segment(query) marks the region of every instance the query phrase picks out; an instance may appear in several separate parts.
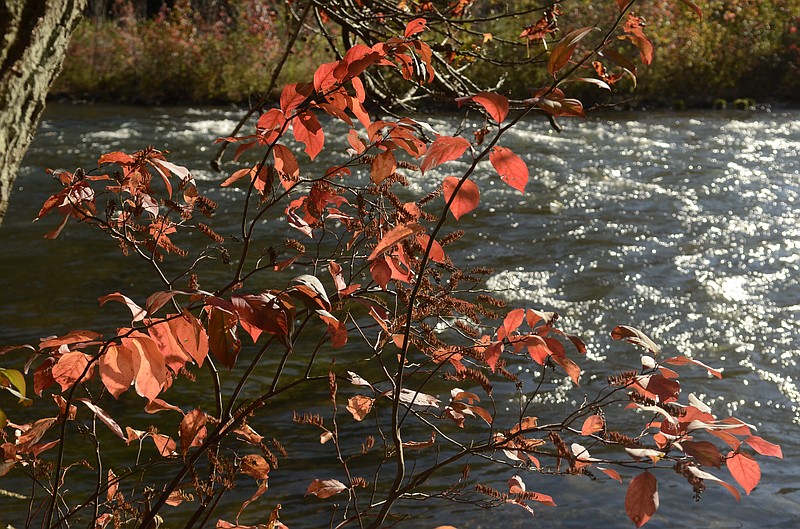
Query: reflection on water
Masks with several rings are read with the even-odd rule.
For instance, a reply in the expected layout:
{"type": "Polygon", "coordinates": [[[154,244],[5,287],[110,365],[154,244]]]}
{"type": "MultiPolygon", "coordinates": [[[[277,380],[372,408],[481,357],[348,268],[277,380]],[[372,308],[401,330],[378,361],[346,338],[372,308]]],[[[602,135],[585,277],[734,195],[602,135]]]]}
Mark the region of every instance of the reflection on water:
{"type": "MultiPolygon", "coordinates": [[[[725,369],[726,379],[711,381],[703,371],[684,370],[686,381],[718,413],[730,412],[758,426],[760,434],[782,444],[786,461],[764,461],[764,481],[753,496],[736,505],[725,491],[710,486],[699,506],[691,503],[691,494],[675,480],[663,479],[662,507],[650,527],[712,527],[791,526],[800,520],[800,494],[796,488],[800,394],[797,386],[800,346],[800,121],[798,113],[686,113],[616,114],[569,122],[560,136],[536,121],[511,132],[503,144],[525,157],[533,176],[525,197],[498,182],[487,165],[476,175],[482,194],[482,207],[459,222],[471,235],[449,248],[454,260],[497,267],[488,284],[514,304],[560,311],[564,327],[586,338],[590,349],[587,376],[601,379],[638,353],[610,341],[606,333],[617,323],[641,327],[663,346],[666,354],[687,354],[725,369]]],[[[240,113],[234,110],[51,105],[24,164],[5,224],[0,229],[4,273],[0,282],[0,334],[3,343],[22,343],[77,327],[112,325],[120,313],[103,314],[93,300],[104,294],[158,288],[134,263],[121,259],[114,248],[73,225],[56,242],[38,241],[56,219],[30,222],[55,186],[44,173],[44,167],[91,167],[98,155],[109,150],[135,150],[149,143],[171,151],[171,161],[190,167],[209,188],[222,179],[207,167],[215,149],[211,139],[229,134],[240,113]]],[[[616,483],[542,479],[535,487],[554,496],[560,507],[538,509],[537,522],[555,527],[582,527],[588,519],[613,527],[625,527],[622,486],[616,483]]],[[[447,515],[432,504],[416,504],[415,527],[448,522],[467,528],[495,527],[496,515],[445,505],[447,515]]],[[[214,188],[210,196],[221,203],[215,230],[235,233],[235,221],[225,218],[224,211],[236,209],[242,190],[214,188]]],[[[455,162],[411,179],[410,192],[424,194],[466,165],[455,162]]],[[[541,407],[556,406],[581,396],[564,383],[539,398],[541,407]]],[[[308,508],[301,491],[282,500],[289,527],[306,526],[290,509],[308,508]]],[[[501,512],[511,525],[523,527],[531,523],[521,509],[501,512]]],[[[455,126],[444,117],[424,118],[443,133],[455,126]]]]}

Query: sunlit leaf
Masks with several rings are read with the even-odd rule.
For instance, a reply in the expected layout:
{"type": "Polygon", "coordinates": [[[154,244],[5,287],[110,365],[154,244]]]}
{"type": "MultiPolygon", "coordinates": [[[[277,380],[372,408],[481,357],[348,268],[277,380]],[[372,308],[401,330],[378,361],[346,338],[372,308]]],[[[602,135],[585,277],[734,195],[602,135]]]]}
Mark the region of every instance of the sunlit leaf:
{"type": "Polygon", "coordinates": [[[449,210],[457,220],[462,216],[474,210],[478,205],[480,198],[480,194],[478,186],[471,179],[466,179],[456,193],[456,189],[461,179],[453,176],[449,176],[444,179],[443,183],[444,197],[446,202],[450,202],[452,196],[455,192],[455,197],[450,204],[449,210]]]}
{"type": "Polygon", "coordinates": [[[758,485],[761,477],[760,465],[748,454],[740,452],[731,455],[726,459],[726,464],[731,474],[737,482],[745,491],[749,495],[754,488],[758,485]]]}
{"type": "Polygon", "coordinates": [[[375,399],[361,395],[357,395],[348,399],[347,409],[356,421],[362,421],[371,410],[375,399]]]}
{"type": "Polygon", "coordinates": [[[626,511],[629,517],[637,527],[643,526],[652,516],[658,508],[659,504],[659,499],[656,478],[650,473],[645,471],[634,478],[630,483],[626,493],[625,504],[626,511]]]}
{"type": "Polygon", "coordinates": [[[503,181],[523,194],[529,179],[528,167],[523,160],[509,149],[504,147],[493,147],[490,156],[490,162],[498,173],[503,181]]]}
{"type": "Polygon", "coordinates": [[[341,482],[335,479],[321,480],[315,478],[309,486],[306,492],[306,496],[310,494],[314,495],[322,499],[330,497],[340,493],[348,488],[341,482]]]}
{"type": "Polygon", "coordinates": [[[438,136],[431,145],[427,151],[421,163],[420,169],[423,173],[432,168],[444,163],[460,158],[469,147],[470,145],[468,141],[461,137],[438,136]]]}

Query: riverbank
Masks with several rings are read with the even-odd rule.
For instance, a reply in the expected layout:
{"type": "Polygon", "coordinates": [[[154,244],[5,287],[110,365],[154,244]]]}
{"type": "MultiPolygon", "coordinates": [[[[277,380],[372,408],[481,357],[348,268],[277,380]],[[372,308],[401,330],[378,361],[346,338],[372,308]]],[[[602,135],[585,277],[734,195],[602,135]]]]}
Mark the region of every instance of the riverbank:
{"type": "MultiPolygon", "coordinates": [[[[86,17],[72,39],[63,70],[51,93],[56,99],[151,104],[245,104],[262,97],[281,55],[293,22],[283,17],[281,3],[241,0],[227,3],[228,9],[215,14],[195,7],[203,2],[176,2],[151,14],[137,6],[142,2],[116,1],[110,11],[86,17]]],[[[649,2],[641,5],[641,14],[647,22],[645,32],[656,48],[651,66],[638,66],[636,87],[627,75],[618,83],[613,97],[596,99],[596,88],[582,94],[595,104],[620,104],[629,108],[735,108],[766,104],[800,106],[800,14],[793,0],[762,2],[750,0],[705,1],[702,22],[680,2],[649,2]]],[[[328,42],[310,30],[301,34],[276,86],[308,79],[319,64],[334,59],[328,42]]],[[[506,78],[498,90],[514,98],[530,97],[532,88],[548,83],[545,68],[506,69],[488,64],[472,64],[469,75],[478,80],[506,78]]],[[[606,26],[614,4],[578,0],[562,3],[562,34],[575,27],[606,26]]],[[[529,21],[514,18],[496,26],[492,38],[470,44],[499,54],[502,41],[518,41],[520,31],[529,21]]]]}

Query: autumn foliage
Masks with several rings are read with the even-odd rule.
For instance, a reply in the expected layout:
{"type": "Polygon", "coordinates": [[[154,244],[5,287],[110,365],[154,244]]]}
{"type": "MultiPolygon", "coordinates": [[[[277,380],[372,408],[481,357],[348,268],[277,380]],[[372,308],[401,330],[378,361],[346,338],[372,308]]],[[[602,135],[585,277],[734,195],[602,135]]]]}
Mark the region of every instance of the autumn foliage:
{"type": "Polygon", "coordinates": [[[524,194],[532,173],[521,156],[504,145],[504,134],[524,118],[541,114],[551,120],[584,115],[581,102],[566,95],[572,79],[611,89],[607,80],[590,75],[598,58],[628,63],[603,50],[616,30],[636,45],[642,61],[648,62],[653,51],[628,2],[618,2],[621,16],[605,36],[589,27],[559,34],[541,30],[541,39],[552,40],[546,67],[553,83],[516,102],[492,90],[463,95],[457,102],[485,114],[485,127],[474,134],[446,134],[412,117],[375,118],[368,109],[364,72],[390,70],[411,84],[426,85],[437,80],[437,55],[425,38],[439,20],[424,10],[409,17],[402,34],[374,44],[353,44],[338,60],[321,65],[309,81],[283,87],[278,105],[262,113],[252,133],[218,139],[234,147],[236,159],[258,153],[258,161],[227,176],[221,184],[245,189],[236,233],[219,233],[203,221],[216,210],[188,170],[154,148],[100,155],[96,170],[53,171],[62,188],[43,205],[38,217],[59,216],[59,224],[44,237],[55,238],[71,220],[102,230],[125,253],[143,261],[164,284],[158,292],[112,292],[98,300],[110,309],[119,303],[129,314],[113,333],[77,330],[17,347],[30,353],[24,370],[0,368],[0,385],[25,402],[34,397],[54,401],[46,417],[25,422],[3,416],[2,475],[20,472],[35,480],[28,523],[51,527],[77,523],[92,527],[151,526],[183,504],[186,528],[215,519],[217,528],[245,528],[245,513],[262,512],[258,527],[284,528],[270,494],[291,478],[279,475],[286,456],[304,457],[256,424],[273,424],[270,403],[295,390],[324,397],[325,408],[297,401],[292,426],[319,436],[320,455],[329,459],[306,489],[306,500],[331,503],[333,526],[384,527],[400,499],[422,494],[432,476],[452,475],[452,485],[434,496],[488,507],[517,506],[529,512],[559,500],[525,485],[534,472],[628,481],[623,507],[637,528],[649,521],[659,506],[660,467],[671,468],[699,497],[709,482],[725,487],[738,501],[741,489],[749,495],[761,478],[755,455],[783,457],[779,447],[758,436],[752,426],[732,417],[721,418],[692,393],[686,395],[677,370],[685,367],[723,376],[697,359],[664,353],[643,331],[621,324],[610,335],[641,350],[641,361],[623,373],[611,373],[602,389],[581,388],[589,396],[559,421],[543,423],[532,400],[550,372],[580,386],[586,345],[558,324],[558,315],[541,307],[512,307],[479,288],[490,269],[462,267],[448,256],[448,246],[468,234],[458,229],[459,219],[484,206],[478,168],[488,168],[516,193],[524,194]],[[135,429],[115,400],[138,395],[146,412],[170,417],[157,428],[135,429]],[[168,402],[183,384],[213,387],[214,406],[186,408],[168,402]],[[498,465],[502,485],[472,480],[466,459],[483,455],[498,465]],[[95,490],[83,498],[68,489],[78,461],[98,470],[95,490]],[[102,466],[104,449],[110,443],[139,447],[135,458],[123,466],[102,466]],[[404,187],[414,171],[439,180],[433,193],[415,198],[404,187]],[[221,497],[237,486],[252,491],[236,512],[216,512],[221,497]],[[191,257],[183,242],[191,231],[209,237],[209,246],[191,257]],[[517,395],[520,410],[505,413],[497,404],[497,393],[517,395]],[[226,279],[203,275],[203,264],[215,260],[226,264],[226,279]],[[93,440],[82,456],[73,456],[76,429],[93,440]],[[509,366],[529,365],[542,379],[522,381],[509,366]],[[325,149],[339,153],[335,165],[311,164],[325,149]],[[359,439],[342,435],[343,422],[363,425],[359,439]],[[119,439],[109,440],[92,426],[98,421],[119,439]],[[166,268],[174,263],[184,270],[171,280],[166,268]],[[466,169],[447,175],[456,160],[466,169]],[[347,134],[330,134],[336,122],[347,134]],[[277,245],[273,233],[287,235],[277,245]],[[411,465],[408,454],[422,454],[411,465]]]}

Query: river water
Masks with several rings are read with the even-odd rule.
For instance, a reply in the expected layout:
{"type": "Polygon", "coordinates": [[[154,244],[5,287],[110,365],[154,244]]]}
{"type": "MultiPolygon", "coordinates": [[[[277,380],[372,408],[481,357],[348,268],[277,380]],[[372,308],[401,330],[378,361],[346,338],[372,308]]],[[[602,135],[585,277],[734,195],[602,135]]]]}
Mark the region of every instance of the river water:
{"type": "MultiPolygon", "coordinates": [[[[559,311],[563,327],[583,337],[589,345],[589,361],[584,368],[589,379],[635,364],[636,350],[611,342],[607,332],[617,323],[640,327],[663,346],[666,355],[688,354],[725,371],[723,380],[710,379],[702,369],[682,369],[682,380],[720,415],[730,413],[758,427],[760,435],[782,445],[785,460],[761,459],[763,475],[761,486],[738,504],[726,491],[710,484],[700,503],[693,503],[691,490],[674,474],[661,479],[661,508],[648,527],[800,527],[800,390],[800,318],[800,112],[613,113],[567,122],[561,135],[549,130],[545,122],[533,121],[510,133],[503,143],[527,160],[532,179],[524,196],[504,185],[485,167],[476,178],[482,191],[482,207],[459,223],[473,238],[450,249],[453,260],[496,267],[489,284],[513,304],[559,311]]],[[[45,167],[93,167],[99,154],[113,150],[135,151],[149,144],[171,151],[170,161],[189,167],[220,206],[216,230],[225,232],[225,210],[235,210],[242,190],[216,188],[221,177],[208,169],[215,137],[229,134],[240,112],[214,108],[86,106],[50,104],[17,181],[6,220],[0,229],[0,345],[33,342],[42,336],[119,324],[121,312],[100,310],[95,298],[118,290],[127,293],[159,289],[138,262],[121,257],[115,247],[78,226],[70,225],[56,242],[40,238],[55,226],[55,217],[31,223],[43,201],[58,188],[44,172],[45,167]]],[[[606,479],[543,479],[526,477],[529,488],[553,495],[559,507],[539,507],[535,518],[512,506],[489,512],[452,504],[420,503],[411,507],[414,518],[400,527],[429,527],[446,522],[462,528],[495,527],[499,519],[511,527],[631,527],[624,513],[624,486],[606,479]]],[[[302,464],[292,471],[298,493],[282,497],[282,518],[293,529],[312,526],[308,512],[321,513],[320,502],[301,496],[314,474],[302,464]]],[[[434,171],[410,182],[414,194],[426,193],[461,166],[453,162],[444,173],[434,171]]],[[[543,396],[540,404],[558,409],[583,396],[560,386],[543,396]]],[[[0,522],[20,524],[22,503],[0,497],[0,522]]],[[[458,124],[443,116],[424,117],[432,126],[445,132],[458,124]]],[[[0,478],[0,489],[19,490],[20,482],[0,478]]],[[[2,408],[13,412],[13,402],[3,396],[2,408]]],[[[509,476],[503,474],[494,485],[500,487],[509,476]]],[[[270,507],[276,499],[259,500],[270,507]]],[[[732,482],[724,469],[718,474],[732,482]]]]}

